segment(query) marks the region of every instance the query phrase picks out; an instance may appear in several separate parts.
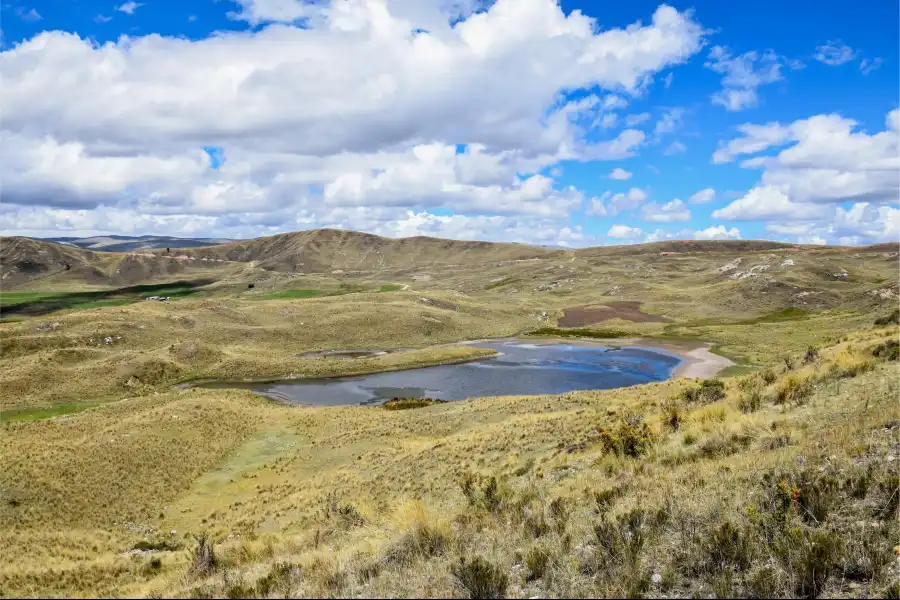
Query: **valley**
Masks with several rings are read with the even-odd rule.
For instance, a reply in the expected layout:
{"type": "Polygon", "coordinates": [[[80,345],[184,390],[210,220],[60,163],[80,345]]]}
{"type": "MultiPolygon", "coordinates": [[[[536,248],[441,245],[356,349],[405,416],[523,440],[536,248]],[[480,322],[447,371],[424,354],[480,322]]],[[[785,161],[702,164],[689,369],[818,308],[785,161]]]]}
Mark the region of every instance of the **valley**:
{"type": "Polygon", "coordinates": [[[509,597],[687,595],[881,596],[900,574],[895,552],[900,423],[897,371],[898,244],[859,247],[800,246],[770,242],[668,242],[571,250],[426,238],[391,239],[347,231],[313,230],[201,247],[102,252],[23,238],[0,239],[0,405],[3,433],[0,443],[0,526],[9,560],[0,569],[2,596],[360,597],[501,594],[509,597]],[[490,396],[443,402],[405,400],[394,405],[294,406],[244,390],[191,386],[205,380],[292,380],[379,374],[403,397],[403,369],[487,363],[523,352],[495,341],[512,338],[517,344],[573,348],[655,348],[686,360],[677,372],[614,388],[522,393],[529,385],[493,385],[490,396]]]}

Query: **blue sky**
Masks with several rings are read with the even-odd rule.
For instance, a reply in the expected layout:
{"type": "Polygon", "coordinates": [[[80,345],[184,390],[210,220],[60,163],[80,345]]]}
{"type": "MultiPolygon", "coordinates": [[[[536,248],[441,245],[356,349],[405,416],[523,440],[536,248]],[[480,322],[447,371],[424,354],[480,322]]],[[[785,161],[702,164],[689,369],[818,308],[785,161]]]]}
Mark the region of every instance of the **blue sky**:
{"type": "Polygon", "coordinates": [[[26,0],[3,2],[0,74],[11,89],[1,129],[15,158],[6,168],[0,228],[4,234],[121,233],[249,237],[310,227],[336,226],[390,235],[430,235],[580,246],[677,238],[763,238],[805,243],[862,244],[899,239],[896,109],[898,105],[898,4],[884,0],[858,6],[844,1],[770,2],[561,2],[526,0],[474,4],[471,0],[347,0],[342,7],[285,0],[222,0],[121,2],[26,0]]]}

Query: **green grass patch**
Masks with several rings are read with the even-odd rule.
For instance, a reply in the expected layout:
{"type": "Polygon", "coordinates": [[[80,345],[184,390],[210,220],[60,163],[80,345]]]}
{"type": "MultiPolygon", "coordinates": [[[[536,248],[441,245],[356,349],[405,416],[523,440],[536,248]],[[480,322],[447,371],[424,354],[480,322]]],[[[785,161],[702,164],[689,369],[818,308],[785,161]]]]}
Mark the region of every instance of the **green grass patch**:
{"type": "Polygon", "coordinates": [[[65,292],[0,292],[0,307],[5,307],[23,303],[40,301],[65,295],[65,292]]]}
{"type": "Polygon", "coordinates": [[[0,292],[0,306],[4,320],[16,316],[38,316],[64,310],[83,309],[122,305],[141,301],[150,296],[166,296],[175,300],[196,294],[204,286],[215,282],[204,278],[204,280],[182,281],[160,284],[144,284],[112,289],[74,292],[0,292]]]}
{"type": "Polygon", "coordinates": [[[567,337],[590,338],[617,338],[630,337],[636,334],[610,329],[564,328],[543,327],[527,333],[527,335],[538,336],[567,337]]]}
{"type": "Polygon", "coordinates": [[[732,365],[723,369],[716,374],[717,377],[730,377],[744,375],[756,372],[761,368],[753,365],[735,364],[737,365],[732,365]]]}
{"type": "Polygon", "coordinates": [[[514,283],[521,281],[521,278],[507,277],[499,281],[489,284],[484,287],[485,290],[489,290],[494,289],[514,283]]]}
{"type": "Polygon", "coordinates": [[[0,412],[0,421],[20,421],[37,420],[60,416],[80,412],[84,410],[98,406],[104,402],[73,402],[69,403],[62,403],[50,406],[38,407],[32,407],[17,409],[11,409],[0,412]]]}
{"type": "Polygon", "coordinates": [[[736,324],[748,325],[763,323],[774,323],[804,319],[810,316],[810,311],[803,309],[794,307],[790,307],[779,311],[772,312],[753,318],[737,322],[736,324]]]}
{"type": "Polygon", "coordinates": [[[403,289],[403,285],[393,284],[384,284],[379,287],[377,291],[380,292],[392,292],[399,291],[403,289]]]}

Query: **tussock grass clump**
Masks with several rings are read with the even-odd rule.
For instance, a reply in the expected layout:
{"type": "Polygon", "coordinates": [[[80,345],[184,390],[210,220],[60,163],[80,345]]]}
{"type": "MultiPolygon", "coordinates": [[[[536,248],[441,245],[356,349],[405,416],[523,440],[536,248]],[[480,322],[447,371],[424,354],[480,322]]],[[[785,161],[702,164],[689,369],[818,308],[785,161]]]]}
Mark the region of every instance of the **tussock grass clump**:
{"type": "Polygon", "coordinates": [[[827,377],[836,379],[851,378],[870,371],[874,369],[875,365],[871,358],[848,351],[839,354],[832,359],[827,371],[827,377]]]}
{"type": "Polygon", "coordinates": [[[419,560],[428,559],[443,554],[451,543],[451,533],[446,523],[433,517],[427,507],[422,502],[412,502],[404,505],[398,510],[395,516],[403,532],[399,537],[389,544],[383,555],[384,562],[390,564],[410,565],[419,560]]]}
{"type": "Polygon", "coordinates": [[[496,565],[479,555],[468,558],[460,557],[459,561],[451,566],[451,573],[456,585],[472,599],[484,599],[505,598],[509,580],[508,576],[500,566],[496,565]]]}
{"type": "Polygon", "coordinates": [[[813,389],[814,377],[812,373],[808,372],[789,372],[778,379],[775,385],[775,398],[776,404],[802,404],[812,395],[813,389]]]}

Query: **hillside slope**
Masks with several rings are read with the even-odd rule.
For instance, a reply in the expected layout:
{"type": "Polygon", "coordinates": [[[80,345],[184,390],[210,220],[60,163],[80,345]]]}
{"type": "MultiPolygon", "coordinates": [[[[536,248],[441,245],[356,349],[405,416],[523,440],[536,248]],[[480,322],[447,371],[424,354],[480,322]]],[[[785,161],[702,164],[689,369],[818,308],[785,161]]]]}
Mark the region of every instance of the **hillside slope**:
{"type": "Polygon", "coordinates": [[[395,239],[357,232],[328,229],[319,229],[282,234],[218,246],[187,250],[184,254],[199,258],[217,258],[231,261],[256,262],[264,269],[278,271],[299,271],[309,273],[331,272],[335,270],[362,271],[392,270],[438,265],[467,265],[491,262],[562,256],[564,252],[526,245],[473,241],[460,241],[418,236],[414,237],[395,239]]]}

